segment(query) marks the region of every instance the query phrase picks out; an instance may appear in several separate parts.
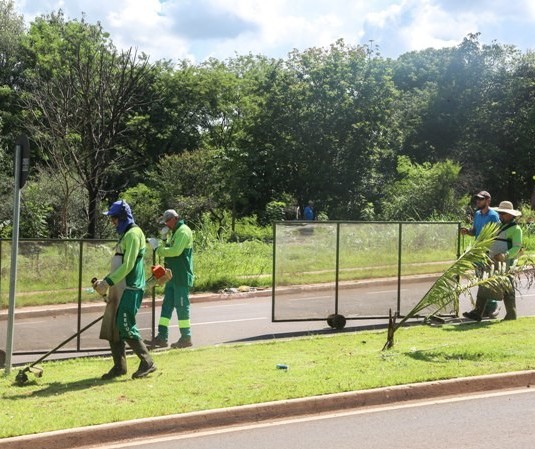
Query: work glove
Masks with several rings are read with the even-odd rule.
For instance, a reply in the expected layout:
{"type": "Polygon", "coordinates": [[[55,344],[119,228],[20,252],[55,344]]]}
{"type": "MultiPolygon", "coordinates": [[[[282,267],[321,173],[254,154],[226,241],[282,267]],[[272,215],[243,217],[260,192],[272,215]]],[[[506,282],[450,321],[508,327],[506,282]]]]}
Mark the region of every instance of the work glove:
{"type": "Polygon", "coordinates": [[[155,250],[159,247],[160,243],[159,239],[151,237],[147,239],[148,244],[150,245],[153,250],[155,250]]]}
{"type": "Polygon", "coordinates": [[[167,238],[167,236],[170,230],[171,229],[166,226],[164,226],[160,231],[160,236],[162,240],[166,240],[167,238]]]}
{"type": "Polygon", "coordinates": [[[107,292],[110,286],[109,285],[105,280],[98,280],[93,283],[93,287],[96,292],[102,296],[106,298],[107,294],[107,292]]]}

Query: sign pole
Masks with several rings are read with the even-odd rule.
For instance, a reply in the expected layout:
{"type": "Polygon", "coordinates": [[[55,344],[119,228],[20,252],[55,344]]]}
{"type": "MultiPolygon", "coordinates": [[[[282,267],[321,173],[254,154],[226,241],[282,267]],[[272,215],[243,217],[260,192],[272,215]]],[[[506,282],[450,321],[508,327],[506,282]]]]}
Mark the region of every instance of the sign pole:
{"type": "Polygon", "coordinates": [[[17,141],[15,147],[15,162],[14,173],[15,177],[14,188],[14,199],[12,229],[11,261],[10,274],[9,306],[8,313],[5,368],[4,375],[9,375],[11,371],[13,347],[15,309],[15,299],[17,275],[17,264],[19,237],[20,199],[20,190],[25,183],[28,174],[29,166],[29,147],[28,138],[23,134],[17,141]]]}

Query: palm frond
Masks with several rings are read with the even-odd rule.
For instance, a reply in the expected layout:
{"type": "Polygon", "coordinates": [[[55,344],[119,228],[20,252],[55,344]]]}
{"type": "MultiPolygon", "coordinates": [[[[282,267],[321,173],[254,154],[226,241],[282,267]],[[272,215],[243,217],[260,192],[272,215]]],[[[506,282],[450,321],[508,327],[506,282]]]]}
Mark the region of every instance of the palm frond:
{"type": "MultiPolygon", "coordinates": [[[[495,223],[490,223],[484,227],[479,236],[451,266],[436,280],[432,286],[418,303],[402,318],[400,322],[396,324],[394,319],[389,321],[389,330],[386,344],[383,349],[388,349],[394,345],[393,339],[395,331],[404,324],[407,320],[416,316],[422,311],[426,309],[433,309],[432,315],[444,310],[447,306],[458,300],[459,295],[465,290],[481,283],[483,280],[473,278],[472,281],[462,285],[460,283],[461,278],[470,278],[468,274],[474,270],[474,266],[479,265],[486,265],[489,260],[487,254],[493,242],[499,231],[500,225],[495,223]]],[[[503,280],[497,279],[493,276],[485,280],[488,284],[495,283],[496,286],[502,285],[503,280]]]]}

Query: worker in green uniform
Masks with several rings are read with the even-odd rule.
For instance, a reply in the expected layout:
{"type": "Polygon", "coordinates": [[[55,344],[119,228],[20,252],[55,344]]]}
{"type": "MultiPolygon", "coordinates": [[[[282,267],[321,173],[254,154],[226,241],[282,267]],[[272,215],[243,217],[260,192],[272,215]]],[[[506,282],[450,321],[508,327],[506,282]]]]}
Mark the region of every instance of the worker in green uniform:
{"type": "Polygon", "coordinates": [[[93,283],[94,289],[105,298],[107,303],[100,334],[100,338],[109,340],[114,364],[110,371],[103,375],[102,379],[107,380],[124,375],[127,371],[125,348],[125,341],[140,359],[138,370],[132,374],[132,378],[142,378],[155,371],[156,367],[142,339],[136,324],[136,316],[142,301],[145,286],[144,257],[146,243],[144,233],[135,223],[130,207],[125,201],[120,200],[113,203],[105,214],[109,216],[120,237],[112,257],[111,270],[104,278],[93,283]]]}
{"type": "Polygon", "coordinates": [[[158,257],[164,258],[164,266],[172,271],[172,279],[167,282],[165,286],[161,314],[158,325],[158,335],[149,343],[151,347],[167,347],[169,333],[168,328],[174,309],[177,313],[180,336],[179,340],[170,346],[174,348],[184,348],[192,346],[191,331],[189,290],[193,285],[194,278],[193,267],[193,237],[191,229],[179,217],[178,213],[173,208],[165,211],[160,221],[170,230],[164,243],[157,239],[153,238],[148,239],[150,245],[155,250],[158,257]]]}
{"type": "MultiPolygon", "coordinates": [[[[498,234],[493,243],[489,251],[489,257],[494,265],[499,269],[500,264],[505,264],[504,269],[506,273],[516,262],[521,253],[522,249],[522,230],[516,222],[516,218],[523,214],[519,211],[514,209],[513,204],[508,201],[502,201],[497,208],[494,208],[499,215],[501,224],[498,234]]],[[[463,316],[472,320],[481,321],[486,306],[488,301],[494,299],[503,300],[506,312],[504,320],[515,320],[517,317],[514,279],[510,277],[510,285],[499,289],[490,287],[484,285],[480,285],[477,292],[475,308],[471,311],[463,313],[463,316]]]]}

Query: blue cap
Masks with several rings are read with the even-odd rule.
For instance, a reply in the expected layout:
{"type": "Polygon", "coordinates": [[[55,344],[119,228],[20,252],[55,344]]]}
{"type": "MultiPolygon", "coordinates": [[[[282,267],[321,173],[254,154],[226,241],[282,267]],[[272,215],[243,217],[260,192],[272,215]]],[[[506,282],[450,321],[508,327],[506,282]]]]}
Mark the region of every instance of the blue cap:
{"type": "Polygon", "coordinates": [[[112,204],[107,212],[104,212],[104,216],[105,215],[116,217],[124,216],[125,217],[131,214],[129,205],[123,200],[118,200],[112,204]]]}

